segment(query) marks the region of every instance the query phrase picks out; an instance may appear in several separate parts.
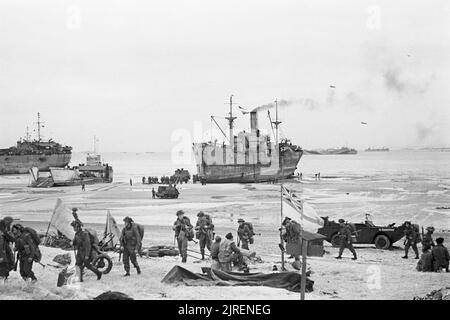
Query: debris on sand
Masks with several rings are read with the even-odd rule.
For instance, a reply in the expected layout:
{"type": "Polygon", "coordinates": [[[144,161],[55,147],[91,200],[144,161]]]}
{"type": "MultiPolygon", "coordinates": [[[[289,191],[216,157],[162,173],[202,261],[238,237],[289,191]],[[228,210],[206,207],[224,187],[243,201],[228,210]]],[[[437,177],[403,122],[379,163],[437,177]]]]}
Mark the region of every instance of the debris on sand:
{"type": "Polygon", "coordinates": [[[113,291],[107,291],[92,299],[95,300],[134,300],[134,299],[127,295],[121,292],[113,291]]]}
{"type": "Polygon", "coordinates": [[[427,294],[423,297],[416,296],[412,299],[415,300],[450,300],[450,286],[446,287],[445,287],[438,290],[434,290],[427,294]]]}
{"type": "Polygon", "coordinates": [[[53,260],[53,261],[65,266],[70,265],[71,261],[71,257],[69,253],[64,253],[66,254],[60,254],[55,256],[53,260]]]}
{"type": "Polygon", "coordinates": [[[142,256],[149,257],[158,257],[171,256],[175,256],[179,255],[179,252],[175,247],[171,246],[165,246],[161,245],[163,246],[154,246],[147,248],[143,248],[142,251],[142,256]]]}

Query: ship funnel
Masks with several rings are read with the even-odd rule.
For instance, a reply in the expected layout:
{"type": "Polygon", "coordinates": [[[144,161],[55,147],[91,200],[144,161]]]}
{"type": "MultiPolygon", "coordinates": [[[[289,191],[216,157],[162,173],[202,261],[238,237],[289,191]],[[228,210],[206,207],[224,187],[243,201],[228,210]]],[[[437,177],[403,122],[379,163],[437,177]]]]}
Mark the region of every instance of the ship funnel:
{"type": "Polygon", "coordinates": [[[252,111],[251,113],[250,111],[250,121],[251,131],[252,133],[257,131],[258,129],[258,120],[257,113],[256,111],[252,111]]]}

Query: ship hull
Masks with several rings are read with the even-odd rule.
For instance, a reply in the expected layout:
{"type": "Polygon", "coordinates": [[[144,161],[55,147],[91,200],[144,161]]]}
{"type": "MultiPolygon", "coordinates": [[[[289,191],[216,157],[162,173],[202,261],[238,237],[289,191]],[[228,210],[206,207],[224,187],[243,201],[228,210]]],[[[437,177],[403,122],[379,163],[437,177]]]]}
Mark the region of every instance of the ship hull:
{"type": "Polygon", "coordinates": [[[303,153],[300,149],[300,151],[290,151],[280,157],[280,165],[274,172],[270,165],[254,164],[240,164],[218,165],[209,165],[203,164],[198,166],[199,177],[208,183],[251,183],[266,182],[292,178],[303,153]]]}
{"type": "Polygon", "coordinates": [[[63,154],[56,154],[46,155],[42,154],[38,155],[4,155],[0,156],[0,174],[27,174],[31,167],[37,167],[41,171],[49,171],[49,167],[64,167],[68,165],[71,159],[71,154],[67,153],[63,154]]]}

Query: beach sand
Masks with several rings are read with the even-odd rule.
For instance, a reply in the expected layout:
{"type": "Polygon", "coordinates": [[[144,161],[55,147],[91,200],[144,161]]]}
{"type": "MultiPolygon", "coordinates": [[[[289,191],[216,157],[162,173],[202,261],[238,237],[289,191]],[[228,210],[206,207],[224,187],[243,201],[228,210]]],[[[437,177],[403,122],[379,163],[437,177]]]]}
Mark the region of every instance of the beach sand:
{"type": "MultiPolygon", "coordinates": [[[[236,184],[214,185],[187,184],[180,186],[180,197],[175,200],[151,199],[151,186],[136,183],[132,186],[123,182],[108,184],[87,185],[84,193],[80,187],[66,187],[43,189],[27,188],[28,176],[4,176],[0,188],[0,216],[10,215],[41,231],[45,231],[57,198],[61,198],[68,207],[78,207],[81,221],[101,232],[105,222],[108,209],[120,224],[124,216],[132,216],[136,222],[146,225],[144,245],[173,245],[174,241],[171,226],[176,218],[175,212],[182,208],[195,224],[197,211],[202,210],[211,215],[216,226],[216,233],[220,235],[236,231],[239,216],[253,223],[256,232],[262,234],[255,237],[255,243],[252,247],[265,262],[251,264],[251,272],[272,272],[273,265],[281,266],[278,228],[280,221],[280,186],[269,184],[236,184]]],[[[291,180],[287,185],[297,192],[323,216],[336,220],[341,217],[353,222],[362,222],[366,212],[373,214],[375,224],[382,225],[394,222],[398,225],[407,219],[425,226],[434,225],[437,230],[436,235],[442,235],[449,242],[450,210],[435,208],[449,205],[450,181],[446,180],[409,178],[405,176],[383,177],[341,177],[323,178],[320,182],[309,178],[301,182],[291,180]]],[[[311,279],[315,281],[314,292],[306,294],[306,299],[411,299],[417,295],[422,295],[448,284],[450,277],[449,273],[420,273],[415,270],[417,259],[402,259],[403,240],[397,242],[392,250],[377,250],[371,245],[356,245],[358,260],[352,262],[350,252],[346,251],[342,260],[334,260],[338,250],[326,243],[326,254],[322,257],[309,257],[308,266],[312,272],[311,279]]],[[[282,289],[263,287],[187,287],[162,284],[161,280],[174,265],[180,264],[180,257],[146,258],[139,259],[144,274],[138,276],[134,274],[129,278],[122,278],[123,266],[113,254],[115,262],[112,272],[98,282],[89,270],[84,282],[61,288],[56,287],[58,269],[47,265],[45,269],[38,265],[34,267],[39,281],[34,286],[25,288],[22,280],[15,273],[0,290],[0,298],[5,299],[84,299],[91,298],[107,290],[120,291],[138,299],[299,299],[299,294],[282,289]]],[[[54,256],[63,250],[43,247],[43,264],[50,264],[54,256]]],[[[198,262],[190,256],[185,267],[195,272],[201,272],[201,266],[208,266],[208,261],[198,262]]],[[[198,250],[194,243],[190,242],[189,247],[198,250]]]]}

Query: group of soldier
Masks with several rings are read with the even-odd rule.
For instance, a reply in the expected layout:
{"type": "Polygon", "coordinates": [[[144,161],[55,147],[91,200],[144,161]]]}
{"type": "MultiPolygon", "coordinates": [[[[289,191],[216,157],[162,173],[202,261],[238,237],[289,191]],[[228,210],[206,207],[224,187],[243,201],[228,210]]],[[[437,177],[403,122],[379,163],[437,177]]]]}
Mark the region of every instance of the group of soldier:
{"type": "Polygon", "coordinates": [[[405,235],[405,255],[401,258],[407,259],[408,257],[409,248],[412,248],[415,254],[415,259],[416,259],[420,259],[417,265],[417,270],[424,272],[439,272],[443,269],[447,272],[449,272],[449,265],[450,257],[448,249],[444,245],[444,240],[442,237],[438,237],[434,243],[433,235],[435,228],[431,226],[426,228],[427,232],[423,236],[423,240],[417,226],[414,226],[410,221],[406,221],[404,233],[405,235]],[[418,243],[422,243],[422,256],[419,258],[419,251],[417,245],[418,243]]]}
{"type": "Polygon", "coordinates": [[[246,223],[244,219],[238,219],[239,226],[237,230],[238,240],[238,246],[234,241],[233,234],[228,232],[223,239],[219,235],[215,235],[214,229],[214,225],[210,216],[201,211],[197,215],[197,221],[194,227],[191,223],[189,218],[185,215],[184,211],[180,210],[176,212],[177,218],[173,225],[173,229],[175,233],[175,238],[177,242],[180,255],[183,263],[187,263],[188,251],[188,242],[193,240],[195,235],[198,241],[202,261],[205,259],[205,247],[210,252],[210,256],[213,269],[218,269],[226,271],[231,271],[232,265],[238,266],[240,270],[248,271],[248,267],[244,262],[242,250],[249,250],[249,244],[254,243],[254,235],[253,228],[250,223],[246,223]]]}
{"type": "Polygon", "coordinates": [[[0,220],[0,280],[5,281],[9,276],[11,271],[17,271],[17,264],[19,264],[19,272],[21,277],[27,282],[36,282],[37,279],[32,269],[33,267],[33,262],[40,262],[41,256],[38,240],[36,239],[37,235],[34,230],[28,227],[25,227],[20,224],[12,224],[14,220],[10,217],[5,217],[0,220]]]}
{"type": "MultiPolygon", "coordinates": [[[[42,265],[40,261],[42,256],[39,248],[40,238],[35,230],[17,223],[13,224],[14,219],[10,217],[4,217],[0,222],[0,280],[7,281],[11,271],[17,271],[17,266],[19,266],[20,275],[25,281],[35,283],[37,279],[33,271],[33,263],[36,262],[42,265]]],[[[94,239],[88,229],[84,228],[83,224],[78,218],[76,214],[77,208],[72,208],[75,218],[71,225],[75,233],[72,243],[73,248],[75,252],[75,264],[79,269],[79,281],[83,283],[83,277],[85,268],[91,271],[97,276],[97,280],[101,279],[102,273],[93,263],[100,252],[99,245],[94,239]]],[[[126,217],[124,220],[124,227],[121,232],[120,243],[125,272],[124,276],[130,276],[130,260],[136,270],[137,274],[141,274],[141,270],[137,260],[137,254],[141,251],[142,245],[142,235],[143,231],[139,233],[139,225],[135,224],[132,218],[126,217]]]]}

